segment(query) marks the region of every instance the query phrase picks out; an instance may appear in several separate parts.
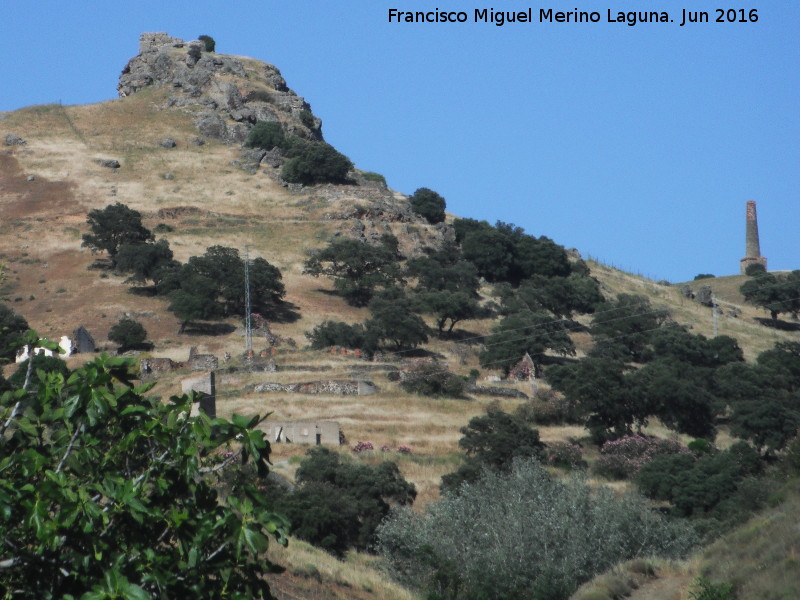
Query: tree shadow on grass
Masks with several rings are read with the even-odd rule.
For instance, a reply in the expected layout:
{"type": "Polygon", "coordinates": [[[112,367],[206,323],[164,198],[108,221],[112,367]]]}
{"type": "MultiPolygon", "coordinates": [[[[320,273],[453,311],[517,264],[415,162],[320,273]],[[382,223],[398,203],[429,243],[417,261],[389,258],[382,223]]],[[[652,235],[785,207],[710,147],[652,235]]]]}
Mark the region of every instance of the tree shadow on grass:
{"type": "Polygon", "coordinates": [[[293,323],[300,319],[301,316],[298,310],[298,306],[288,301],[282,301],[282,302],[271,311],[270,310],[269,320],[278,323],[293,323]]]}
{"type": "Polygon", "coordinates": [[[155,286],[134,286],[127,289],[128,293],[136,296],[145,297],[154,297],[158,294],[155,286]]]}
{"type": "Polygon", "coordinates": [[[788,331],[793,332],[800,331],[800,323],[792,323],[781,320],[774,320],[770,318],[755,318],[755,320],[763,326],[782,331],[788,331]]]}
{"type": "Polygon", "coordinates": [[[467,330],[457,328],[451,332],[443,331],[439,336],[440,339],[471,345],[478,345],[484,343],[486,336],[467,330]]]}
{"type": "Polygon", "coordinates": [[[231,324],[223,323],[195,322],[189,322],[182,333],[192,336],[193,335],[216,336],[227,335],[233,333],[237,328],[231,324]]]}

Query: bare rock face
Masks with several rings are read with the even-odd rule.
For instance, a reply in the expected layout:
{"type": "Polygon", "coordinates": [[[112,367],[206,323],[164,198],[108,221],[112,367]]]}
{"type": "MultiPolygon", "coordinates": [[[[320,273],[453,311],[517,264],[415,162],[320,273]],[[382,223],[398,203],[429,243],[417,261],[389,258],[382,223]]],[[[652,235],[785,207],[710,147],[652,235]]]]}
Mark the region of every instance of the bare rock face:
{"type": "Polygon", "coordinates": [[[130,60],[122,71],[117,88],[120,97],[127,97],[149,87],[166,88],[173,92],[166,105],[171,107],[202,106],[209,110],[195,120],[201,135],[231,143],[243,142],[252,126],[258,121],[277,121],[282,123],[287,133],[309,139],[322,141],[321,120],[313,116],[307,102],[288,88],[277,67],[263,63],[254,69],[250,60],[246,63],[236,57],[203,52],[203,45],[196,41],[186,42],[162,32],[141,34],[139,54],[130,60]]]}

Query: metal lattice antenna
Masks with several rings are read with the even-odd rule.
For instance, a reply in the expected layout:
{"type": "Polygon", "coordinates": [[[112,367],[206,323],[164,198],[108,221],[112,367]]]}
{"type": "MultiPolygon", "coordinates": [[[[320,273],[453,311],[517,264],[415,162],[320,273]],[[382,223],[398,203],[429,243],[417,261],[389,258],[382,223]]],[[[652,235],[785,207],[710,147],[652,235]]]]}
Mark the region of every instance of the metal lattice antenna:
{"type": "Polygon", "coordinates": [[[249,273],[249,246],[245,244],[244,253],[245,294],[245,323],[246,345],[246,353],[248,357],[252,352],[252,337],[251,314],[250,280],[249,273]]]}

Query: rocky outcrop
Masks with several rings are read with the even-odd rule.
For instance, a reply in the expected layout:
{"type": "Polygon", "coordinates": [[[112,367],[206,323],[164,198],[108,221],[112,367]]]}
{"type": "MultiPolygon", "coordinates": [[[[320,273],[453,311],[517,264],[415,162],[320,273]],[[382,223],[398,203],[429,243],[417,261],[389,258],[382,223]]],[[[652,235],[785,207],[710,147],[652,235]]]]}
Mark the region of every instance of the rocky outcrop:
{"type": "Polygon", "coordinates": [[[24,146],[27,142],[22,138],[10,133],[5,136],[5,146],[24,146]]]}
{"type": "Polygon", "coordinates": [[[204,52],[202,43],[195,41],[186,42],[162,32],[141,34],[139,54],[128,62],[121,74],[117,88],[120,97],[129,96],[149,87],[166,88],[172,91],[166,105],[175,107],[202,106],[208,110],[198,116],[195,123],[203,136],[222,140],[228,143],[241,143],[254,123],[258,121],[277,121],[282,123],[287,133],[310,139],[322,140],[321,121],[313,115],[307,102],[288,88],[277,67],[251,60],[245,61],[236,57],[204,52]]]}

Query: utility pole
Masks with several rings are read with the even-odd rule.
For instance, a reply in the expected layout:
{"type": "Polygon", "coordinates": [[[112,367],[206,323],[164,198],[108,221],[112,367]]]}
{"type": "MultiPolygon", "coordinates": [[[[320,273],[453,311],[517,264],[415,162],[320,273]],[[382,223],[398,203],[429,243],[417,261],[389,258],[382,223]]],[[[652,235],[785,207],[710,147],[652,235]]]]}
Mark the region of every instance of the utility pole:
{"type": "Polygon", "coordinates": [[[717,337],[718,333],[718,312],[716,298],[712,292],[711,299],[711,303],[713,322],[713,338],[717,337]]]}
{"type": "Polygon", "coordinates": [[[244,253],[245,294],[245,324],[246,346],[246,355],[248,358],[252,356],[252,337],[251,314],[250,282],[249,271],[249,246],[245,244],[244,253]]]}

